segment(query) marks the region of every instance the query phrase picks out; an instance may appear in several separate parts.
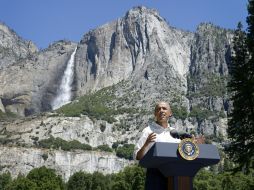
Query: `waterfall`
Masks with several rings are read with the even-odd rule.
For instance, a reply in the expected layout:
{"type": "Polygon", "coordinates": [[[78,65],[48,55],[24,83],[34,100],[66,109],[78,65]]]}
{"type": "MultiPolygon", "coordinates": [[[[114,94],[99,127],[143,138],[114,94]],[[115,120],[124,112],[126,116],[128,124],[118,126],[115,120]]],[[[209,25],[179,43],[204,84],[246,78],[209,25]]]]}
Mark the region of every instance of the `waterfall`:
{"type": "Polygon", "coordinates": [[[57,91],[57,95],[51,104],[53,110],[57,109],[71,101],[71,95],[72,85],[74,73],[74,63],[77,46],[71,55],[71,56],[68,62],[62,78],[60,86],[58,90],[57,91]]]}

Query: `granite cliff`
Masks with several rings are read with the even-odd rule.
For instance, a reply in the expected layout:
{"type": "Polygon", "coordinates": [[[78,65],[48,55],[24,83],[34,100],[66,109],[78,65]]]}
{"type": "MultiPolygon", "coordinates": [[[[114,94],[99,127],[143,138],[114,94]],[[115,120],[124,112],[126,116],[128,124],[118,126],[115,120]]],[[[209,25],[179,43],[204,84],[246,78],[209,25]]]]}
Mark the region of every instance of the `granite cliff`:
{"type": "Polygon", "coordinates": [[[34,43],[30,41],[26,40],[24,40],[20,37],[12,30],[4,24],[0,22],[0,69],[11,65],[18,61],[30,56],[34,53],[38,52],[38,50],[34,43]]]}
{"type": "Polygon", "coordinates": [[[114,173],[118,172],[127,166],[131,164],[131,162],[124,159],[121,159],[112,154],[103,152],[104,153],[99,152],[69,151],[54,150],[42,149],[31,148],[13,147],[4,147],[0,146],[0,155],[1,169],[1,173],[9,171],[13,177],[17,177],[20,174],[28,174],[31,169],[40,167],[45,166],[56,170],[57,174],[61,175],[64,181],[68,181],[69,177],[75,173],[84,170],[87,172],[92,173],[96,171],[106,174],[114,173]]]}
{"type": "Polygon", "coordinates": [[[36,113],[51,109],[50,102],[56,94],[57,89],[70,55],[75,47],[76,45],[75,43],[63,41],[59,41],[51,45],[46,49],[42,51],[31,54],[26,58],[21,59],[17,61],[11,65],[7,67],[3,67],[0,71],[0,89],[1,87],[0,95],[2,103],[4,106],[5,110],[9,111],[21,116],[27,116],[36,113]]]}

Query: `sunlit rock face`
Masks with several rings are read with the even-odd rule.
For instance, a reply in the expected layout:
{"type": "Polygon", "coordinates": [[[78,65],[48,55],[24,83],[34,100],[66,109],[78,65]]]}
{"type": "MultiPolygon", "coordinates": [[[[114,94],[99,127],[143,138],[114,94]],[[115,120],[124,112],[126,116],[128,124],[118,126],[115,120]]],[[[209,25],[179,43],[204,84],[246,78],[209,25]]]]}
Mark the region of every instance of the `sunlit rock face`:
{"type": "Polygon", "coordinates": [[[20,37],[12,30],[7,26],[4,24],[0,22],[0,69],[7,67],[15,63],[20,61],[25,58],[32,55],[34,53],[38,52],[38,50],[34,43],[30,42],[32,41],[25,40],[20,37]]]}
{"type": "MultiPolygon", "coordinates": [[[[88,116],[74,117],[57,117],[43,116],[41,117],[30,118],[23,120],[17,120],[14,122],[6,123],[4,126],[0,125],[1,134],[0,138],[9,139],[7,144],[11,146],[21,145],[30,147],[38,144],[38,141],[52,137],[56,138],[58,137],[64,140],[68,141],[77,140],[82,143],[87,144],[93,147],[106,144],[111,147],[114,142],[120,142],[126,139],[133,139],[136,135],[134,130],[136,126],[134,126],[123,134],[120,130],[116,130],[116,124],[111,124],[105,121],[101,120],[91,120],[88,116]]],[[[134,143],[134,141],[130,142],[128,143],[134,143]]]]}
{"type": "Polygon", "coordinates": [[[59,87],[63,73],[65,69],[71,54],[74,51],[76,44],[70,42],[64,41],[60,41],[51,45],[46,49],[42,51],[32,54],[30,56],[19,61],[10,66],[0,69],[0,97],[4,106],[6,110],[14,113],[21,116],[25,116],[40,112],[42,111],[51,110],[51,102],[56,95],[58,87],[59,87]]]}
{"type": "MultiPolygon", "coordinates": [[[[188,70],[190,62],[190,44],[193,37],[193,33],[182,31],[169,26],[163,18],[154,10],[143,7],[137,7],[128,11],[124,17],[110,23],[104,25],[84,35],[78,47],[76,59],[76,81],[77,95],[85,94],[86,92],[95,90],[118,83],[119,81],[128,79],[130,77],[144,76],[150,66],[158,69],[163,69],[167,67],[167,73],[169,78],[173,77],[177,77],[182,83],[186,83],[186,74],[188,70]]],[[[149,76],[151,74],[149,69],[149,76]]]]}
{"type": "Polygon", "coordinates": [[[64,181],[68,181],[69,177],[76,172],[82,171],[86,172],[91,173],[98,171],[104,174],[116,173],[128,165],[129,165],[133,162],[123,159],[117,158],[114,154],[110,153],[90,151],[89,152],[79,151],[70,152],[58,150],[49,150],[30,148],[4,147],[0,146],[0,153],[1,173],[9,171],[13,177],[17,177],[20,173],[26,175],[34,168],[45,166],[56,170],[57,174],[61,175],[64,181]]]}
{"type": "Polygon", "coordinates": [[[91,173],[98,171],[103,173],[103,174],[116,173],[135,162],[117,157],[115,153],[106,152],[97,150],[89,151],[80,150],[64,151],[60,148],[59,150],[38,148],[39,141],[50,138],[50,137],[59,138],[69,142],[75,140],[88,145],[96,149],[100,145],[107,145],[112,148],[113,143],[126,141],[126,143],[134,143],[136,131],[128,131],[123,134],[122,131],[113,129],[114,125],[101,120],[91,120],[88,116],[74,117],[50,117],[50,115],[34,117],[16,120],[15,122],[7,122],[2,125],[0,121],[0,140],[5,145],[0,145],[0,157],[1,173],[8,171],[16,178],[19,173],[26,174],[31,170],[42,166],[55,169],[57,173],[61,175],[66,182],[72,174],[79,171],[83,171],[91,173]],[[129,138],[133,139],[131,142],[129,138]]]}

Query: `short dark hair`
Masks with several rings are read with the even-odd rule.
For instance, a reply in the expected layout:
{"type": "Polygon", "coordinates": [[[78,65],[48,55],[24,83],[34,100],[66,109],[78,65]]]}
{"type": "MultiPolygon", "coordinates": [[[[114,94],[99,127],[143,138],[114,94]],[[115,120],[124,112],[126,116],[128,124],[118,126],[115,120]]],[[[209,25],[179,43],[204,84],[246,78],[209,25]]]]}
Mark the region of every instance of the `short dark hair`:
{"type": "Polygon", "coordinates": [[[154,112],[156,112],[157,108],[158,107],[160,103],[164,103],[167,104],[168,108],[169,108],[170,112],[172,112],[171,108],[168,102],[162,101],[160,101],[156,103],[155,107],[154,112]]]}

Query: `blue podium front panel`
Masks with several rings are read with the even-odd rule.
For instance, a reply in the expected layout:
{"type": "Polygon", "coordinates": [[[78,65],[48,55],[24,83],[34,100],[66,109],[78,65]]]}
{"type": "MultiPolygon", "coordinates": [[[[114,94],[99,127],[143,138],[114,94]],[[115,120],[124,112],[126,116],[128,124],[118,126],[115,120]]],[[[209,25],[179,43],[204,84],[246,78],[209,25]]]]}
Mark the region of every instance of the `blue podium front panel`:
{"type": "Polygon", "coordinates": [[[200,168],[218,163],[220,159],[217,148],[216,146],[209,144],[199,144],[199,156],[194,160],[189,161],[184,159],[179,155],[178,150],[178,143],[170,143],[156,142],[151,148],[144,157],[140,160],[139,164],[143,167],[148,168],[157,168],[161,171],[164,176],[194,176],[200,168]]]}

